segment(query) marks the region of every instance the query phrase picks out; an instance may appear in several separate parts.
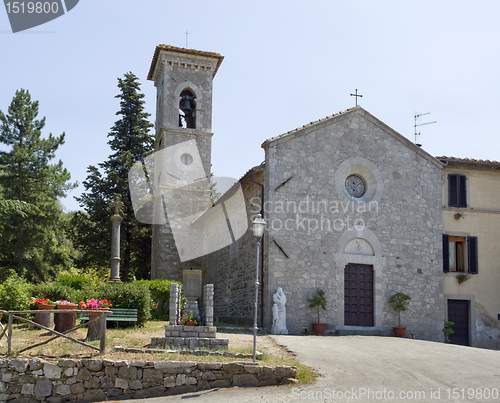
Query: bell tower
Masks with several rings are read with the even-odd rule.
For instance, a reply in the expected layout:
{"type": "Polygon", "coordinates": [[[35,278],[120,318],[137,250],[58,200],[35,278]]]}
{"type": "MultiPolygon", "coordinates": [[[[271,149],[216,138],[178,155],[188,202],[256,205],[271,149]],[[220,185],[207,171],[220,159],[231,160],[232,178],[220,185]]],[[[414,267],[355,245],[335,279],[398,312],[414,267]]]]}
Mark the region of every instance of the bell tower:
{"type": "MultiPolygon", "coordinates": [[[[166,45],[157,45],[147,79],[153,81],[157,90],[156,105],[156,126],[155,153],[170,147],[193,140],[196,144],[206,178],[210,176],[211,158],[212,116],[212,82],[219,67],[223,60],[223,56],[217,53],[187,49],[166,45]]],[[[182,281],[182,270],[189,268],[198,268],[196,260],[181,263],[170,225],[167,219],[166,224],[153,224],[152,256],[151,279],[164,278],[182,281]]],[[[191,155],[182,154],[181,158],[191,158],[191,155]]],[[[209,194],[206,205],[209,206],[209,194]]],[[[184,160],[184,165],[191,162],[184,160]]]]}

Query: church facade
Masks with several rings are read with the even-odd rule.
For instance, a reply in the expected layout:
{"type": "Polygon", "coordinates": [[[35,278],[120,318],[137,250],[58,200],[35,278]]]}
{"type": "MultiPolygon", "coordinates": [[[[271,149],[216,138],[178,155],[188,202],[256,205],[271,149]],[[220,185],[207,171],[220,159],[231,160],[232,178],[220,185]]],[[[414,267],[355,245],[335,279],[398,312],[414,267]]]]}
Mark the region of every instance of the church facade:
{"type": "MultiPolygon", "coordinates": [[[[443,206],[448,167],[359,106],[269,139],[262,144],[266,160],[262,165],[251,168],[237,183],[242,189],[249,228],[259,212],[267,224],[262,242],[259,275],[259,326],[270,329],[272,324],[273,295],[280,286],[287,297],[286,310],[287,327],[290,334],[312,333],[312,322],[327,322],[327,333],[342,334],[393,335],[392,328],[398,325],[398,318],[387,302],[393,293],[402,292],[412,297],[408,311],[402,313],[402,326],[407,326],[407,336],[425,340],[444,341],[443,326],[449,312],[449,300],[466,300],[469,308],[469,333],[473,327],[479,290],[474,288],[476,300],[457,288],[443,268],[449,255],[449,245],[444,240],[443,233],[462,236],[468,231],[457,231],[455,222],[449,220],[450,208],[443,206]],[[324,290],[327,301],[326,311],[310,308],[308,300],[319,290],[324,290]],[[443,232],[443,216],[447,226],[443,232]]],[[[212,81],[223,58],[219,54],[160,45],[156,49],[148,78],[154,81],[157,89],[156,151],[193,140],[197,145],[206,176],[210,173],[212,81]]],[[[152,277],[182,280],[182,270],[197,269],[202,271],[204,284],[214,284],[214,321],[247,324],[253,323],[255,292],[256,241],[250,230],[229,244],[195,259],[184,261],[175,244],[169,221],[153,229],[152,277]]],[[[491,295],[487,304],[488,322],[492,322],[498,299],[491,295]]],[[[231,192],[221,197],[212,208],[220,207],[230,196],[231,192]]],[[[496,337],[495,323],[489,325],[496,337]]]]}

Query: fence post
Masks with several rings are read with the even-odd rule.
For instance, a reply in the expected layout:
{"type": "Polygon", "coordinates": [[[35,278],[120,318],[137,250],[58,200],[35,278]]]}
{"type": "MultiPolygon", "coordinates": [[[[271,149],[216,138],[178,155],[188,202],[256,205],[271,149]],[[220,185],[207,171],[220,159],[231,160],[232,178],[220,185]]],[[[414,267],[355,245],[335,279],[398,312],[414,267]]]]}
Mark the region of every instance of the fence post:
{"type": "Polygon", "coordinates": [[[106,319],[107,315],[105,313],[101,313],[100,320],[101,333],[100,338],[100,354],[104,354],[105,350],[105,346],[106,330],[106,319]]]}
{"type": "Polygon", "coordinates": [[[13,318],[13,314],[11,313],[9,313],[8,326],[8,353],[9,357],[11,355],[12,345],[12,330],[13,318]]]}

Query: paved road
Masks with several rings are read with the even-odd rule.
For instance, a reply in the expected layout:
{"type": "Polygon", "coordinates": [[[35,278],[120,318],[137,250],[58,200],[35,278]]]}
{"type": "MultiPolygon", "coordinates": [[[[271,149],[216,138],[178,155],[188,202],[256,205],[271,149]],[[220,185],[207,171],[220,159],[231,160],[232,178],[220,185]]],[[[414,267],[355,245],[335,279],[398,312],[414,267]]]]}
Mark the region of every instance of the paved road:
{"type": "Polygon", "coordinates": [[[290,336],[273,336],[276,341],[295,353],[299,361],[318,370],[321,375],[314,383],[302,387],[290,386],[255,388],[236,388],[207,391],[177,396],[128,401],[136,403],[168,403],[174,401],[182,401],[212,403],[246,403],[310,401],[325,402],[386,402],[400,400],[415,402],[500,402],[500,351],[496,351],[415,340],[386,337],[345,336],[340,337],[290,336]],[[489,392],[490,398],[485,397],[489,392]]]}

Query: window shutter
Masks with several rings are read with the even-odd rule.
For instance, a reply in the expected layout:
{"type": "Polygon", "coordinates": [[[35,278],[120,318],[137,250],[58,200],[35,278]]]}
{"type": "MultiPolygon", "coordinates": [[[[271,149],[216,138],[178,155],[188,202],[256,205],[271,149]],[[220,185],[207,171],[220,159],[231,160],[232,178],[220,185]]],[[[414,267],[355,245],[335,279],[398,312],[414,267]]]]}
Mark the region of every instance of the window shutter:
{"type": "Polygon", "coordinates": [[[457,175],[458,177],[458,181],[459,185],[458,190],[458,207],[467,207],[466,190],[466,179],[467,179],[465,175],[457,175]]]}
{"type": "Polygon", "coordinates": [[[471,236],[467,238],[468,250],[468,272],[471,274],[478,274],[478,241],[477,237],[473,236],[471,236]]]}
{"type": "Polygon", "coordinates": [[[448,174],[448,207],[459,207],[463,208],[467,207],[466,182],[467,179],[465,175],[453,174],[448,174]]]}
{"type": "Polygon", "coordinates": [[[448,201],[449,199],[448,205],[451,207],[457,207],[458,205],[458,176],[453,174],[449,174],[448,177],[448,201]]]}
{"type": "Polygon", "coordinates": [[[443,272],[449,272],[449,236],[445,234],[444,233],[442,237],[443,247],[443,272]]]}

